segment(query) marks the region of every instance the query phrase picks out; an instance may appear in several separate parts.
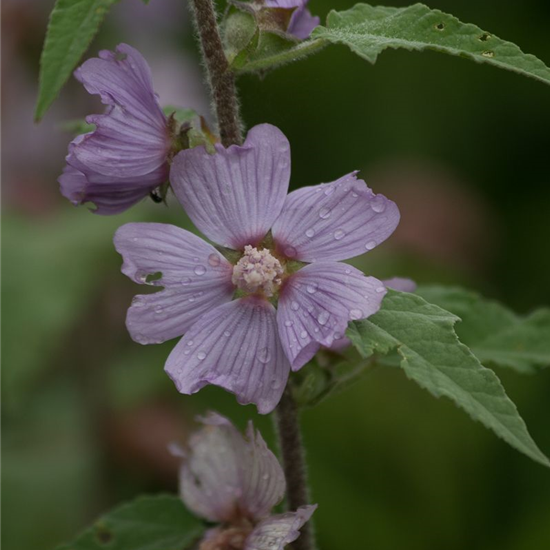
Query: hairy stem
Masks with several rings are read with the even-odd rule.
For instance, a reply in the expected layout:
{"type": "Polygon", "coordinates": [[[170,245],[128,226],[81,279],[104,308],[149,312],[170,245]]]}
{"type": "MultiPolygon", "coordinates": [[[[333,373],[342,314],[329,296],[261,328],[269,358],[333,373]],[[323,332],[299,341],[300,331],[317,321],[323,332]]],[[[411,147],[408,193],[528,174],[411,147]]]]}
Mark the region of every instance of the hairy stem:
{"type": "Polygon", "coordinates": [[[234,77],[224,52],[212,0],[192,0],[192,4],[197,28],[200,39],[202,52],[206,66],[217,118],[222,144],[227,147],[233,144],[242,144],[242,137],[234,77]]]}
{"type": "MultiPolygon", "coordinates": [[[[287,501],[288,509],[293,511],[310,503],[304,448],[299,423],[298,408],[291,393],[290,387],[288,385],[275,412],[275,420],[284,470],[287,483],[287,501]]],[[[315,547],[311,520],[301,528],[301,536],[289,546],[294,550],[314,550],[315,547]]]]}

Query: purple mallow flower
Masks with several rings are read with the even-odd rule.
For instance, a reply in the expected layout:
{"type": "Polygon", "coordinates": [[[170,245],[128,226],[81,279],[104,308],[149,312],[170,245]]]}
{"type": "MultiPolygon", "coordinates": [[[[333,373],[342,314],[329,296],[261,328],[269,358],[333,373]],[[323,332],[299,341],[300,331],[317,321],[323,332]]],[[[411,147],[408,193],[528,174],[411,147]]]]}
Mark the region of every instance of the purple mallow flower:
{"type": "Polygon", "coordinates": [[[317,506],[304,506],[293,512],[271,515],[271,509],[282,500],[286,490],[285,478],[277,459],[267,446],[260,434],[249,421],[246,438],[225,418],[213,412],[201,421],[206,426],[191,437],[187,450],[172,445],[172,452],[182,458],[180,470],[180,493],[183,501],[189,510],[206,521],[222,524],[209,530],[199,546],[199,550],[282,550],[285,546],[299,537],[299,530],[310,518],[317,506]]]}
{"type": "Polygon", "coordinates": [[[185,334],[170,355],[164,368],[182,393],[192,394],[211,383],[236,394],[240,404],[255,403],[260,413],[270,413],[280,400],[291,368],[298,371],[322,347],[338,346],[350,321],[365,318],[377,312],[387,289],[382,282],[341,261],[371,250],[391,235],[400,220],[397,206],[382,195],[375,195],[353,172],[331,183],[302,188],[287,195],[290,176],[290,148],[287,138],[275,127],[264,123],[251,129],[243,146],[215,146],[216,154],[210,155],[203,146],[181,151],[174,159],[171,172],[172,189],[194,223],[212,242],[235,251],[232,264],[216,248],[188,231],[169,225],[149,223],[130,223],[117,230],[114,244],[125,260],[121,271],[138,283],[146,283],[150,274],[163,274],[151,283],[165,288],[159,293],[136,296],[128,312],[127,326],[133,339],[142,344],[159,343],[185,334]]]}
{"type": "Polygon", "coordinates": [[[311,14],[307,7],[309,0],[265,0],[265,6],[269,8],[279,8],[293,10],[286,32],[302,40],[308,38],[313,30],[320,24],[320,18],[311,14]]]}
{"type": "Polygon", "coordinates": [[[125,44],[120,44],[115,51],[101,51],[98,58],[89,59],[75,71],[75,76],[91,94],[98,94],[102,102],[108,106],[105,114],[87,116],[86,121],[96,126],[95,130],[77,137],[71,142],[63,173],[59,179],[62,194],[76,205],[88,202],[94,203],[98,214],[114,214],[125,210],[148,195],[155,188],[167,181],[169,172],[167,158],[171,148],[171,140],[168,120],[159,105],[158,99],[153,89],[151,73],[147,63],[137,50],[125,44]]]}

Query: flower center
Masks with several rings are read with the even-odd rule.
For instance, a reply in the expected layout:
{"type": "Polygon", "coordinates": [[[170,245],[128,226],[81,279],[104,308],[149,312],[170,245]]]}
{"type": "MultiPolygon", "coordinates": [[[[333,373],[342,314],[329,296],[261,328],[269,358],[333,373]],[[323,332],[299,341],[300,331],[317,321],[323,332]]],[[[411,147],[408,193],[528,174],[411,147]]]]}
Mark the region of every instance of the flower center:
{"type": "Polygon", "coordinates": [[[244,525],[239,527],[217,528],[212,530],[208,536],[201,543],[198,550],[241,550],[245,547],[246,540],[252,529],[250,525],[244,525]]]}
{"type": "Polygon", "coordinates": [[[258,250],[257,248],[247,245],[244,250],[244,255],[233,268],[232,282],[240,289],[248,293],[255,293],[259,291],[263,292],[267,297],[271,297],[279,287],[282,281],[281,277],[284,272],[280,262],[266,249],[258,250]]]}

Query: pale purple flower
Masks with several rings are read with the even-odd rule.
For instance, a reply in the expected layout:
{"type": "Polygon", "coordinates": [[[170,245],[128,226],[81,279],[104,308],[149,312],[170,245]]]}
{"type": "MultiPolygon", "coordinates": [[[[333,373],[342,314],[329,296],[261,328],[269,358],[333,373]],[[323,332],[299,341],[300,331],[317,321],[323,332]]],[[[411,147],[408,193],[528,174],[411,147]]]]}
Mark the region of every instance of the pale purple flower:
{"type": "Polygon", "coordinates": [[[185,334],[168,358],[165,369],[181,393],[193,394],[209,383],[235,393],[240,404],[255,403],[260,413],[270,413],[279,401],[291,370],[298,370],[312,358],[321,346],[331,347],[343,338],[349,321],[365,318],[377,312],[387,289],[382,282],[340,261],[368,252],[391,235],[400,220],[396,204],[381,195],[375,195],[353,172],[331,183],[302,188],[287,195],[290,176],[290,148],[287,138],[275,127],[264,123],[251,129],[243,146],[215,146],[216,154],[209,154],[203,146],[181,151],[174,159],[170,176],[172,188],[194,224],[212,241],[234,252],[233,265],[218,250],[194,234],[168,224],[134,223],[120,227],[115,236],[115,247],[124,256],[123,273],[138,283],[147,282],[147,275],[162,273],[162,277],[150,283],[165,288],[159,293],[137,296],[128,311],[127,326],[133,339],[143,344],[159,343],[185,334]]]}
{"type": "Polygon", "coordinates": [[[245,438],[226,418],[210,412],[202,421],[204,428],[192,435],[186,450],[172,445],[172,452],[182,458],[180,470],[180,494],[187,508],[198,516],[210,522],[223,524],[210,530],[199,546],[199,550],[216,550],[222,548],[230,548],[234,550],[282,550],[285,546],[299,537],[299,530],[315,511],[316,505],[304,506],[293,512],[271,515],[272,508],[283,499],[286,489],[286,484],[283,472],[276,457],[268,448],[259,431],[249,422],[245,438]]]}
{"type": "Polygon", "coordinates": [[[273,8],[292,9],[293,10],[286,32],[302,40],[308,38],[315,27],[320,24],[320,18],[311,14],[307,7],[309,0],[265,0],[265,5],[269,8],[273,8]]]}
{"type": "Polygon", "coordinates": [[[66,166],[59,180],[62,194],[76,205],[88,202],[94,203],[98,214],[114,214],[125,210],[148,195],[154,189],[167,181],[169,172],[167,159],[171,146],[171,141],[168,121],[161,108],[153,88],[151,73],[147,63],[138,51],[125,44],[120,44],[114,52],[104,50],[99,53],[99,58],[89,59],[75,71],[75,76],[84,86],[89,93],[99,95],[103,103],[108,106],[105,114],[87,116],[86,121],[96,126],[95,130],[77,137],[70,143],[66,166]]]}

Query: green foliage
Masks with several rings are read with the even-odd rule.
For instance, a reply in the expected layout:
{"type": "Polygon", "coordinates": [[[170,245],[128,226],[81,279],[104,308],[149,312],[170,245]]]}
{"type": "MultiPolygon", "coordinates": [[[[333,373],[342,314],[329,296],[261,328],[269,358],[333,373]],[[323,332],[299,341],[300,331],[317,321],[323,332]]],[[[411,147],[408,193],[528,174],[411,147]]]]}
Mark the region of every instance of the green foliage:
{"type": "Polygon", "coordinates": [[[462,57],[506,69],[550,84],[550,69],[540,60],[532,55],[523,53],[515,44],[503,40],[487,32],[472,24],[463,23],[453,16],[437,10],[433,10],[422,4],[416,4],[403,8],[376,6],[365,4],[358,4],[351,9],[340,12],[332,11],[327,18],[327,26],[315,29],[311,37],[346,45],[353,51],[371,63],[375,62],[379,53],[388,48],[424,51],[431,50],[462,57]]]}
{"type": "Polygon", "coordinates": [[[367,359],[375,352],[384,354],[396,349],[401,357],[401,365],[407,376],[436,397],[447,396],[476,420],[492,430],[513,447],[545,466],[550,466],[550,462],[539,449],[531,437],[513,402],[508,398],[499,380],[493,371],[484,367],[468,348],[460,342],[454,330],[454,324],[460,319],[436,305],[430,304],[419,296],[390,290],[384,300],[382,310],[365,320],[353,322],[346,333],[360,353],[367,359]]]}
{"type": "Polygon", "coordinates": [[[39,121],[56,97],[92,41],[109,9],[117,0],[57,0],[50,17],[40,64],[39,91],[35,114],[35,119],[39,121]]]}
{"type": "Polygon", "coordinates": [[[95,125],[87,123],[84,119],[74,119],[63,122],[60,126],[61,129],[76,136],[82,134],[91,132],[95,129],[95,125]]]}
{"type": "Polygon", "coordinates": [[[57,550],[97,550],[107,548],[111,550],[184,550],[191,547],[200,538],[204,531],[204,525],[186,510],[178,497],[166,495],[141,497],[130,503],[126,504],[103,516],[90,528],[83,533],[72,543],[62,546],[57,550]]]}
{"type": "Polygon", "coordinates": [[[417,292],[425,299],[457,315],[462,320],[456,326],[456,332],[461,341],[468,346],[482,363],[511,368],[522,373],[536,373],[538,369],[550,366],[550,309],[546,308],[538,310],[527,316],[519,316],[497,302],[485,299],[474,293],[462,289],[437,286],[420,287],[417,292]]]}

